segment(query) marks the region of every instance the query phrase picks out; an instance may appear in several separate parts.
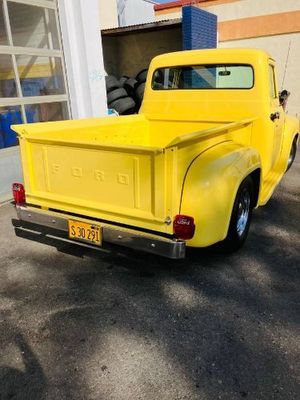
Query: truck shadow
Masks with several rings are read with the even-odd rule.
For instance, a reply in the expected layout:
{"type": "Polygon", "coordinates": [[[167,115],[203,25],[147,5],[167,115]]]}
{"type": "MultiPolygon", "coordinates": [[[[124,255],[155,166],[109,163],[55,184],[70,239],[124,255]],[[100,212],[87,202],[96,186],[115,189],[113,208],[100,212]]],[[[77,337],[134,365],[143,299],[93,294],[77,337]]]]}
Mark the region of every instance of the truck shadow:
{"type": "MultiPolygon", "coordinates": [[[[283,334],[276,326],[278,322],[288,326],[290,339],[296,336],[297,311],[291,307],[296,298],[297,288],[292,285],[297,273],[293,277],[268,263],[268,259],[261,255],[259,277],[255,271],[245,272],[245,268],[252,267],[245,262],[241,271],[239,258],[222,258],[201,252],[201,261],[195,253],[187,260],[183,268],[153,257],[138,260],[131,255],[96,256],[85,270],[68,276],[67,294],[62,300],[62,307],[51,315],[45,326],[49,331],[51,340],[66,358],[71,353],[79,356],[80,365],[99,369],[93,379],[101,377],[98,395],[107,386],[121,386],[125,394],[119,398],[138,398],[131,386],[142,387],[148,398],[158,398],[161,388],[165,390],[175,379],[177,387],[172,395],[185,391],[191,399],[205,398],[214,400],[220,397],[227,399],[296,399],[297,384],[294,375],[283,372],[289,370],[290,364],[283,355],[279,344],[283,334]],[[99,260],[106,265],[106,269],[99,268],[99,260]],[[155,367],[144,374],[139,371],[146,371],[154,363],[155,367]],[[142,346],[145,352],[142,357],[138,355],[142,346]],[[168,375],[164,374],[165,365],[169,365],[168,375]],[[130,385],[127,378],[136,375],[130,385]],[[162,374],[165,381],[156,381],[162,374]]],[[[75,369],[72,378],[80,388],[83,398],[89,391],[89,386],[96,381],[87,382],[75,369]]],[[[246,257],[253,255],[246,249],[246,257]]]]}
{"type": "MultiPolygon", "coordinates": [[[[105,398],[119,388],[114,398],[127,399],[137,399],[136,389],[149,399],[158,398],[161,390],[166,390],[176,380],[176,387],[168,398],[176,398],[176,393],[186,392],[190,399],[204,398],[214,400],[220,397],[232,400],[243,398],[256,399],[296,399],[296,382],[294,376],[282,371],[288,371],[290,365],[279,346],[281,332],[271,332],[278,321],[288,327],[290,338],[296,334],[293,327],[297,320],[297,313],[291,306],[296,297],[293,286],[297,275],[269,263],[269,254],[254,255],[259,260],[260,276],[256,276],[257,271],[252,270],[253,247],[257,241],[253,237],[241,256],[224,257],[204,251],[190,254],[183,264],[178,265],[160,258],[133,253],[89,254],[88,259],[58,253],[50,264],[38,262],[41,255],[33,255],[30,264],[37,265],[41,276],[49,274],[63,276],[63,285],[42,283],[40,288],[31,288],[36,292],[31,294],[29,287],[13,294],[19,298],[30,297],[31,312],[47,309],[47,316],[39,329],[48,333],[44,346],[52,346],[47,361],[47,372],[49,380],[56,363],[60,366],[63,393],[74,399],[90,398],[105,398]],[[266,275],[270,281],[264,282],[266,275]]],[[[46,380],[42,371],[27,348],[19,342],[18,346],[29,367],[23,372],[17,369],[1,367],[1,392],[8,395],[4,398],[37,399],[42,398],[46,380]],[[29,381],[34,393],[26,392],[29,381]]],[[[258,245],[258,251],[262,251],[262,245],[258,245]]],[[[58,389],[49,388],[50,392],[58,389]]]]}
{"type": "MultiPolygon", "coordinates": [[[[21,333],[13,326],[7,323],[0,326],[1,328],[2,347],[3,345],[3,338],[9,334],[10,345],[14,344],[18,351],[20,360],[23,365],[21,369],[0,365],[0,396],[1,400],[15,399],[30,400],[37,400],[42,399],[46,385],[46,378],[42,368],[37,358],[21,333]]],[[[2,356],[6,351],[2,348],[1,352],[2,356]]]]}

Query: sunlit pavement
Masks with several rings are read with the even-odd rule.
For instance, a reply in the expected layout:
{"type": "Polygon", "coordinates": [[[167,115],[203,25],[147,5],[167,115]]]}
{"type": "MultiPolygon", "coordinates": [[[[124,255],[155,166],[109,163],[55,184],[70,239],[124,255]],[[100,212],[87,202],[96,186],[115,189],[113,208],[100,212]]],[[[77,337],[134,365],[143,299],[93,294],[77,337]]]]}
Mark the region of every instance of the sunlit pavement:
{"type": "Polygon", "coordinates": [[[154,400],[209,399],[296,400],[300,398],[299,379],[300,343],[299,339],[300,213],[300,153],[298,158],[267,206],[255,211],[249,238],[245,246],[239,253],[227,257],[207,251],[189,252],[185,262],[176,262],[131,251],[112,249],[99,253],[81,250],[76,246],[65,245],[60,248],[15,237],[10,221],[15,215],[12,205],[1,206],[0,214],[0,399],[53,399],[154,400]]]}

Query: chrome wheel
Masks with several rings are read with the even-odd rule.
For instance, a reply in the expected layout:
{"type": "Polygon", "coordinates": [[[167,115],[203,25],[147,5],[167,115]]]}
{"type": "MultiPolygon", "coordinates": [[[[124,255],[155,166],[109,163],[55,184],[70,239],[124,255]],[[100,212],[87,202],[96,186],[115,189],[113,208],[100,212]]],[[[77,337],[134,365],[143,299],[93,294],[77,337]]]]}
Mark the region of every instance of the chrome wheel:
{"type": "Polygon", "coordinates": [[[227,253],[236,251],[241,248],[247,237],[251,221],[253,208],[256,201],[254,189],[254,183],[252,177],[248,175],[241,184],[237,192],[233,206],[230,222],[226,238],[223,240],[222,245],[223,248],[227,253]]]}
{"type": "Polygon", "coordinates": [[[240,195],[240,197],[238,203],[238,210],[237,221],[236,225],[237,233],[240,237],[244,234],[249,219],[251,203],[251,197],[249,192],[247,188],[244,188],[243,192],[240,195]]]}
{"type": "Polygon", "coordinates": [[[291,150],[289,155],[287,168],[286,171],[288,171],[292,165],[295,159],[297,151],[297,141],[298,140],[294,139],[291,150]]]}
{"type": "Polygon", "coordinates": [[[288,166],[289,166],[293,163],[294,157],[294,155],[295,153],[293,149],[292,150],[290,153],[288,160],[288,166]]]}

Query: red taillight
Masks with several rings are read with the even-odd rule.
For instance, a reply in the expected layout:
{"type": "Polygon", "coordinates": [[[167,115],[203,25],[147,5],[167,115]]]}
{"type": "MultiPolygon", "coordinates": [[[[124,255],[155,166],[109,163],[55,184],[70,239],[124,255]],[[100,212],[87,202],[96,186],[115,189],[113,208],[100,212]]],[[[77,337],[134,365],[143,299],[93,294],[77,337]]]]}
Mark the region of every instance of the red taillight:
{"type": "Polygon", "coordinates": [[[174,234],[179,238],[182,239],[186,240],[191,239],[194,235],[195,229],[194,218],[189,216],[183,215],[177,215],[174,220],[173,225],[174,234]]]}
{"type": "Polygon", "coordinates": [[[25,190],[23,185],[19,183],[13,183],[12,187],[13,197],[16,204],[21,204],[25,203],[25,190]]]}

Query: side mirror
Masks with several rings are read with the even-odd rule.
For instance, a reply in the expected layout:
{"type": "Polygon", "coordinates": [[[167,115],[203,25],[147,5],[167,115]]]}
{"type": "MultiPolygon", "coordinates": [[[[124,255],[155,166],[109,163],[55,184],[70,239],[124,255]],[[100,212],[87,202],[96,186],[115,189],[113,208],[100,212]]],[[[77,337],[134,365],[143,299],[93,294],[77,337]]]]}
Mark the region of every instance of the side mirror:
{"type": "Polygon", "coordinates": [[[279,102],[281,106],[282,106],[285,111],[286,108],[288,99],[290,95],[290,94],[291,93],[286,90],[281,90],[283,91],[279,92],[279,102]]]}

